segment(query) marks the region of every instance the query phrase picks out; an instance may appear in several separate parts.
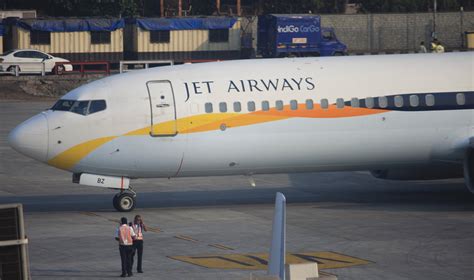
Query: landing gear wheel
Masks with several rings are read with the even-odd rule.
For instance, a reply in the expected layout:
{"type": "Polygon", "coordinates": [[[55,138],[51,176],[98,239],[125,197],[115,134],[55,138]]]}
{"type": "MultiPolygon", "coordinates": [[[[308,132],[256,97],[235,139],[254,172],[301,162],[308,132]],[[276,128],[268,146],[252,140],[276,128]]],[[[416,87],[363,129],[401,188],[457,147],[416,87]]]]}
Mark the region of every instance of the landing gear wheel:
{"type": "Polygon", "coordinates": [[[135,207],[136,206],[136,202],[135,195],[131,193],[123,192],[114,196],[113,201],[113,205],[116,210],[120,212],[128,212],[132,211],[135,207]]]}

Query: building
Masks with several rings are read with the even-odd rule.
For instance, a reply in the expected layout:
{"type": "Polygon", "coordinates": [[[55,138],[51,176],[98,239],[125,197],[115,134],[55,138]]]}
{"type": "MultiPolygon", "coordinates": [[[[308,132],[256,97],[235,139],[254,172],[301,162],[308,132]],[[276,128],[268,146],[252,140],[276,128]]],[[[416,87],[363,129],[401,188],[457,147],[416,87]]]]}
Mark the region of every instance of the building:
{"type": "Polygon", "coordinates": [[[9,18],[7,17],[24,18],[36,18],[37,16],[36,10],[0,10],[0,19],[9,18]]]}
{"type": "Polygon", "coordinates": [[[126,59],[138,59],[142,60],[146,59],[165,60],[171,59],[177,62],[182,62],[194,60],[214,60],[219,59],[223,60],[240,58],[241,40],[240,20],[234,17],[217,17],[191,18],[141,18],[132,20],[127,26],[126,37],[132,39],[126,41],[125,49],[126,53],[125,55],[126,59]]]}
{"type": "Polygon", "coordinates": [[[31,48],[46,52],[55,56],[59,56],[74,61],[93,61],[104,60],[114,63],[123,59],[123,31],[125,23],[123,19],[18,19],[11,27],[11,48],[16,49],[26,49],[31,48]]]}

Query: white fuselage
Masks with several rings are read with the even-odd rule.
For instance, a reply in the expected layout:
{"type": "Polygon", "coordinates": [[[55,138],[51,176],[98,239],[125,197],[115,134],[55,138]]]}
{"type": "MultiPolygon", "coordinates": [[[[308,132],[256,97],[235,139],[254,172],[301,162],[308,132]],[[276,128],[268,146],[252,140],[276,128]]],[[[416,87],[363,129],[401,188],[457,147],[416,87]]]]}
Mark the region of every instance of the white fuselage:
{"type": "Polygon", "coordinates": [[[56,167],[76,173],[88,173],[135,178],[152,177],[196,176],[314,171],[367,170],[409,165],[427,165],[439,162],[461,162],[472,135],[474,100],[474,53],[458,53],[317,58],[244,60],[163,67],[112,76],[75,89],[60,99],[77,101],[106,100],[106,109],[85,115],[68,111],[48,110],[26,122],[10,135],[10,142],[17,150],[56,167]],[[36,135],[34,144],[22,139],[36,135]]]}

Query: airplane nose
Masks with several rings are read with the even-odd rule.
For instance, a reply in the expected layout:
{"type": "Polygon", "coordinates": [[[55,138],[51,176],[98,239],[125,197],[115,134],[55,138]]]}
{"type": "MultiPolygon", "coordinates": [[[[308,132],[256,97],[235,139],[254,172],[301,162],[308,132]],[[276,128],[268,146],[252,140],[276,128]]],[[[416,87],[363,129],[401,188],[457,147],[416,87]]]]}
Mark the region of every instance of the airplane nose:
{"type": "Polygon", "coordinates": [[[44,162],[47,160],[48,146],[48,125],[46,117],[42,114],[38,114],[22,123],[13,129],[8,136],[8,142],[11,147],[17,151],[31,158],[44,162]]]}

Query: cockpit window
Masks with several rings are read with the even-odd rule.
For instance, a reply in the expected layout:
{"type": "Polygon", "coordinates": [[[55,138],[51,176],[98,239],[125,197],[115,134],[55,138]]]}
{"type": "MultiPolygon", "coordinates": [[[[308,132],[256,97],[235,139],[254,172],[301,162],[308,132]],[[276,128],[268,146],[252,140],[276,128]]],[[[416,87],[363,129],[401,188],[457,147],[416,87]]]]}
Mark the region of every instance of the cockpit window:
{"type": "Polygon", "coordinates": [[[92,100],[89,107],[89,114],[91,114],[97,112],[102,111],[106,109],[106,104],[105,100],[92,100]]]}
{"type": "Polygon", "coordinates": [[[70,110],[72,112],[77,113],[83,115],[87,115],[88,109],[89,101],[75,101],[70,110]]]}
{"type": "Polygon", "coordinates": [[[62,100],[60,99],[55,103],[51,109],[51,110],[56,111],[70,111],[70,110],[73,105],[75,101],[71,100],[62,100]]]}
{"type": "Polygon", "coordinates": [[[82,115],[87,115],[101,111],[106,110],[106,104],[105,100],[88,100],[84,101],[70,100],[63,100],[61,99],[56,102],[50,110],[57,111],[67,111],[75,113],[82,115]]]}

